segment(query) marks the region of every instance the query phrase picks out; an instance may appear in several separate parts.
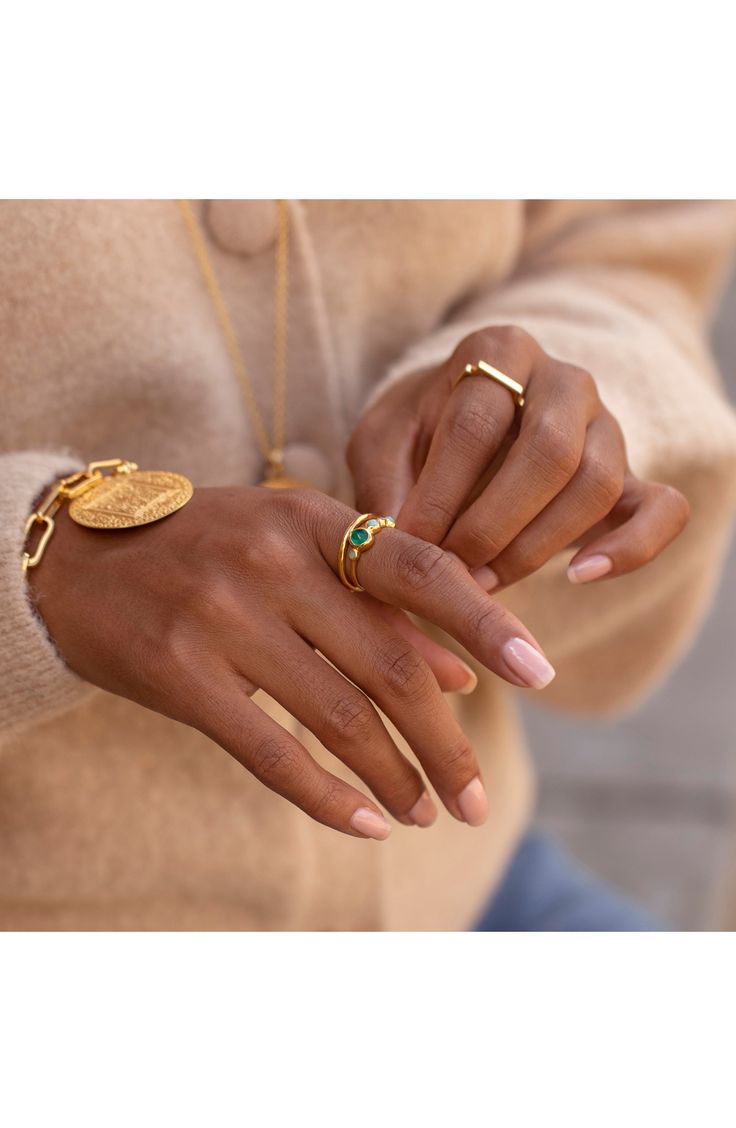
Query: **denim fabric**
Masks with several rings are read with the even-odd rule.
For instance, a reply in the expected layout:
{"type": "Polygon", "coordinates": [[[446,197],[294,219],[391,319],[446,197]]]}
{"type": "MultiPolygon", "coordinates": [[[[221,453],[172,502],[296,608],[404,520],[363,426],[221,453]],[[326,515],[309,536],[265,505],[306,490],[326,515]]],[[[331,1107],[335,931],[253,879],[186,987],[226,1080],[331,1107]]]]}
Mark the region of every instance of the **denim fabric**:
{"type": "Polygon", "coordinates": [[[661,931],[663,926],[573,861],[549,837],[533,831],[525,837],[512,860],[500,887],[474,927],[475,931],[661,931]]]}

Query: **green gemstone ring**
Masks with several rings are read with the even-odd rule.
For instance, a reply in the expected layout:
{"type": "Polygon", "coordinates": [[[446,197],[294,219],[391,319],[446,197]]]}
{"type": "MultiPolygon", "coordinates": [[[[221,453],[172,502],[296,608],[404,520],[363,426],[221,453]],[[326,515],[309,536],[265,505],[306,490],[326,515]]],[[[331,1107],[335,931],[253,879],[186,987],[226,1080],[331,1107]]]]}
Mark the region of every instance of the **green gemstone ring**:
{"type": "Polygon", "coordinates": [[[357,565],[361,554],[372,547],[375,534],[386,527],[395,528],[395,519],[391,516],[382,517],[375,514],[365,513],[356,518],[349,526],[342,538],[338,560],[338,570],[341,581],[349,590],[358,592],[365,590],[357,579],[357,565]]]}

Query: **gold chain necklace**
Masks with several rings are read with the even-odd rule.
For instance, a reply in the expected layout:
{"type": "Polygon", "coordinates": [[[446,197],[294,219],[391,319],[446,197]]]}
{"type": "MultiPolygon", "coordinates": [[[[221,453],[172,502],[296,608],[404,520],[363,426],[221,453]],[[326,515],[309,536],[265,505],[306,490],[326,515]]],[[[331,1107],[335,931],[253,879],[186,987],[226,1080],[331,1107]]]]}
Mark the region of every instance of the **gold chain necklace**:
{"type": "Polygon", "coordinates": [[[287,477],[284,468],[284,452],[286,405],[287,361],[289,230],[289,209],[287,200],[277,200],[277,236],[275,256],[274,369],[274,394],[272,432],[270,439],[235,331],[233,323],[191,203],[187,200],[177,200],[207,290],[220,328],[233,370],[238,380],[258,444],[264,457],[265,477],[259,484],[273,488],[306,488],[308,483],[287,477]]]}

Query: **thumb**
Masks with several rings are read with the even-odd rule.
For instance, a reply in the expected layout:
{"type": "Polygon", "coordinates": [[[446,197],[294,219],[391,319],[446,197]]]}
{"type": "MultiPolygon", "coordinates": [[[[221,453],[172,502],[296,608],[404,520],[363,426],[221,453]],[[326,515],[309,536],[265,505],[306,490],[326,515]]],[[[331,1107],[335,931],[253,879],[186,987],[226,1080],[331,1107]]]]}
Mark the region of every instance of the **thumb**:
{"type": "Polygon", "coordinates": [[[389,412],[380,408],[372,410],[357,426],[348,445],[347,459],[354,483],[356,508],[363,512],[374,512],[381,515],[397,516],[415,481],[413,454],[418,432],[418,422],[401,413],[389,412]]]}

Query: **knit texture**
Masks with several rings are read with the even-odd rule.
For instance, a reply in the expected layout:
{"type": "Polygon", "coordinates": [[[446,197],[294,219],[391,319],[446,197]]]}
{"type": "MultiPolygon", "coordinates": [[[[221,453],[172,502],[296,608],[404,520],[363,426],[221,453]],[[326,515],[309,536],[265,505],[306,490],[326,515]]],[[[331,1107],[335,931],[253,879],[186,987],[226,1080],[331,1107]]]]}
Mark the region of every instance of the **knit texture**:
{"type": "Polygon", "coordinates": [[[41,620],[32,607],[26,577],[19,566],[24,545],[24,524],[40,494],[57,478],[79,468],[79,461],[67,452],[49,453],[24,452],[13,456],[0,456],[0,523],[4,532],[0,542],[0,582],[3,594],[2,603],[3,638],[0,647],[0,712],[5,737],[18,728],[32,726],[40,717],[50,717],[76,706],[92,692],[91,687],[70,670],[61,660],[41,620]]]}

